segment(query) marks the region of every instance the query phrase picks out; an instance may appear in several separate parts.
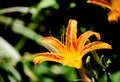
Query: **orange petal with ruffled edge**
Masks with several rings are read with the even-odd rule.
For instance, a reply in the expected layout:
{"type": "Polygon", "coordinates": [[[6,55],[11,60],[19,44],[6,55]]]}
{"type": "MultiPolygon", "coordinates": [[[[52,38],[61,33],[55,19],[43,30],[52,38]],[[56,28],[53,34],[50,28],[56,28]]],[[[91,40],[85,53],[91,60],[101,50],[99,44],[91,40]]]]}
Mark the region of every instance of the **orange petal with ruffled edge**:
{"type": "Polygon", "coordinates": [[[33,62],[35,65],[44,61],[52,61],[61,63],[61,62],[63,59],[63,57],[58,54],[52,53],[39,53],[35,55],[33,59],[33,62]]]}
{"type": "Polygon", "coordinates": [[[80,50],[81,52],[81,50],[84,46],[87,40],[90,36],[95,35],[99,41],[101,39],[100,34],[96,32],[90,31],[88,31],[84,33],[80,35],[80,36],[77,41],[78,46],[78,50],[80,50]]]}
{"type": "Polygon", "coordinates": [[[105,7],[111,10],[112,11],[108,13],[108,21],[111,22],[118,22],[118,20],[120,17],[120,0],[88,0],[87,3],[91,3],[105,7]]]}
{"type": "Polygon", "coordinates": [[[87,0],[87,3],[90,3],[102,6],[110,9],[111,11],[112,9],[111,4],[112,3],[107,0],[87,0]]]}
{"type": "Polygon", "coordinates": [[[85,45],[83,49],[82,50],[81,55],[82,53],[82,56],[88,53],[89,52],[94,51],[92,50],[103,49],[112,49],[112,46],[109,44],[104,42],[96,41],[85,45]]]}
{"type": "Polygon", "coordinates": [[[69,50],[73,43],[74,41],[74,44],[77,39],[77,21],[75,20],[70,19],[68,23],[68,25],[66,31],[66,44],[65,45],[67,46],[68,50],[69,50]]]}
{"type": "Polygon", "coordinates": [[[120,12],[115,11],[111,11],[108,15],[108,21],[111,22],[118,22],[118,19],[120,19],[120,12]]]}
{"type": "Polygon", "coordinates": [[[56,53],[62,53],[64,49],[64,45],[58,40],[56,38],[50,37],[46,37],[42,39],[41,42],[45,48],[46,47],[49,51],[56,53]]]}

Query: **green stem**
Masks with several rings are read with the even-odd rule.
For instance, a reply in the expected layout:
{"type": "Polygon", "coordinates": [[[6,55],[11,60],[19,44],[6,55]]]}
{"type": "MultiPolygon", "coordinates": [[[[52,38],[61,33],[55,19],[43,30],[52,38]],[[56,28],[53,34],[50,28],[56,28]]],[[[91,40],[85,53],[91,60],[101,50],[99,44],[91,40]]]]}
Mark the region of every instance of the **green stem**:
{"type": "MultiPolygon", "coordinates": [[[[92,56],[97,63],[104,69],[106,69],[106,68],[103,64],[98,55],[96,51],[94,50],[95,51],[91,51],[92,56]]],[[[91,43],[89,39],[88,38],[87,43],[91,43]]]]}
{"type": "Polygon", "coordinates": [[[93,82],[95,81],[91,81],[89,77],[87,76],[85,72],[85,68],[83,67],[80,69],[78,69],[79,74],[82,80],[80,81],[87,82],[93,82]]]}
{"type": "Polygon", "coordinates": [[[19,40],[19,41],[15,47],[15,48],[18,52],[24,45],[27,40],[27,38],[23,37],[19,40]]]}
{"type": "Polygon", "coordinates": [[[104,69],[106,69],[106,68],[103,64],[98,55],[96,51],[91,51],[91,53],[95,61],[104,69]]]}

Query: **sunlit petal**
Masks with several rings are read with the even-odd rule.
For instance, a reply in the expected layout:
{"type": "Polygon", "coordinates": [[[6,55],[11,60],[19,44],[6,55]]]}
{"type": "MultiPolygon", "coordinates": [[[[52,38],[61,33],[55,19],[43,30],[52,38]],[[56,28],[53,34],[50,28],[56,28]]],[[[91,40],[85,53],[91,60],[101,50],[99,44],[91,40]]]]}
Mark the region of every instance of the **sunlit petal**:
{"type": "Polygon", "coordinates": [[[61,62],[63,58],[64,57],[59,56],[59,54],[51,53],[39,53],[35,55],[33,59],[33,62],[35,65],[44,61],[48,61],[61,62]]]}
{"type": "Polygon", "coordinates": [[[99,41],[101,39],[100,34],[96,32],[90,31],[88,31],[84,33],[79,37],[77,42],[78,46],[78,50],[82,49],[84,46],[87,40],[90,36],[95,35],[99,41]]]}
{"type": "Polygon", "coordinates": [[[111,10],[108,14],[108,21],[111,22],[117,22],[120,17],[120,0],[88,0],[87,3],[91,3],[105,7],[111,10]]]}
{"type": "Polygon", "coordinates": [[[77,21],[75,20],[71,20],[73,19],[69,20],[69,21],[66,31],[66,44],[67,48],[70,48],[74,40],[75,42],[77,39],[77,21]]]}
{"type": "Polygon", "coordinates": [[[120,12],[111,11],[108,15],[108,21],[112,22],[116,21],[117,23],[118,19],[120,19],[120,12]]]}
{"type": "Polygon", "coordinates": [[[65,63],[65,65],[72,67],[74,67],[78,69],[82,67],[82,57],[78,57],[80,58],[76,58],[76,59],[65,63]]]}
{"type": "Polygon", "coordinates": [[[53,52],[58,53],[62,53],[64,49],[64,45],[58,40],[56,38],[50,37],[46,37],[42,39],[41,42],[43,45],[44,46],[50,51],[53,52]]]}
{"type": "Polygon", "coordinates": [[[112,9],[111,5],[110,7],[111,2],[108,1],[110,0],[88,0],[87,3],[90,3],[102,6],[107,8],[112,9]]]}
{"type": "Polygon", "coordinates": [[[111,2],[111,6],[114,11],[120,12],[120,0],[110,0],[111,2]]]}
{"type": "Polygon", "coordinates": [[[97,49],[112,49],[112,46],[111,45],[104,42],[97,41],[95,42],[90,43],[86,45],[85,45],[81,53],[83,55],[87,54],[87,53],[97,49]]]}

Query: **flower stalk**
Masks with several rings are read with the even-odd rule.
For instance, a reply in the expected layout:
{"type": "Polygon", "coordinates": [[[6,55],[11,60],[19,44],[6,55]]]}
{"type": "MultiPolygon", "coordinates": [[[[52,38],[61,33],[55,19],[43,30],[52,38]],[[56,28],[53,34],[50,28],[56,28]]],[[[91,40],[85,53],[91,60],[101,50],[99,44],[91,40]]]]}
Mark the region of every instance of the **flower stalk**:
{"type": "Polygon", "coordinates": [[[95,82],[93,81],[87,76],[85,72],[85,68],[83,67],[80,69],[78,69],[78,72],[81,78],[81,81],[84,82],[95,82]]]}

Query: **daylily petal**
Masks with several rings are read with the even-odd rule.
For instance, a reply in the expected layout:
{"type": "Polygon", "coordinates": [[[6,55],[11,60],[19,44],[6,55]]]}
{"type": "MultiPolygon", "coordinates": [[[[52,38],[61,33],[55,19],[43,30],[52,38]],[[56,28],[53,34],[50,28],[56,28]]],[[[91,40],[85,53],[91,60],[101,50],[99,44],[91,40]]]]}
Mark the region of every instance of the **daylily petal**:
{"type": "Polygon", "coordinates": [[[101,39],[100,34],[96,32],[90,31],[88,31],[84,33],[78,38],[77,42],[78,48],[78,50],[81,50],[84,46],[87,40],[90,36],[95,35],[99,41],[101,39]]]}
{"type": "Polygon", "coordinates": [[[115,11],[120,12],[120,0],[110,0],[112,9],[115,11]]]}
{"type": "Polygon", "coordinates": [[[112,9],[111,5],[110,7],[111,3],[111,2],[108,1],[110,0],[88,0],[87,3],[90,3],[98,5],[103,6],[107,8],[112,9]]]}
{"type": "Polygon", "coordinates": [[[118,20],[120,17],[120,12],[111,11],[108,15],[108,21],[112,22],[117,21],[118,21],[118,20]]]}
{"type": "Polygon", "coordinates": [[[82,56],[88,53],[89,52],[90,52],[97,49],[112,49],[112,46],[111,45],[104,42],[96,41],[85,45],[83,49],[82,50],[81,54],[82,56]]]}
{"type": "Polygon", "coordinates": [[[69,21],[66,31],[66,44],[67,48],[70,48],[73,43],[73,41],[76,41],[77,39],[77,21],[75,20],[71,20],[73,19],[69,20],[69,21]]]}
{"type": "Polygon", "coordinates": [[[111,10],[111,12],[109,12],[108,17],[108,21],[111,22],[117,22],[120,17],[120,0],[88,0],[87,3],[91,3],[99,5],[107,8],[111,10]]]}
{"type": "Polygon", "coordinates": [[[68,62],[63,65],[66,65],[72,67],[74,67],[78,69],[82,67],[82,62],[83,64],[82,60],[82,57],[78,58],[76,58],[76,59],[68,62]]]}
{"type": "Polygon", "coordinates": [[[39,53],[35,55],[33,59],[33,62],[35,65],[44,61],[52,61],[61,63],[61,62],[63,58],[64,57],[59,56],[58,54],[52,53],[39,53]]]}
{"type": "Polygon", "coordinates": [[[58,53],[62,53],[64,49],[64,45],[58,40],[56,38],[50,37],[46,37],[42,39],[41,42],[43,45],[44,46],[50,51],[53,52],[58,53]]]}

